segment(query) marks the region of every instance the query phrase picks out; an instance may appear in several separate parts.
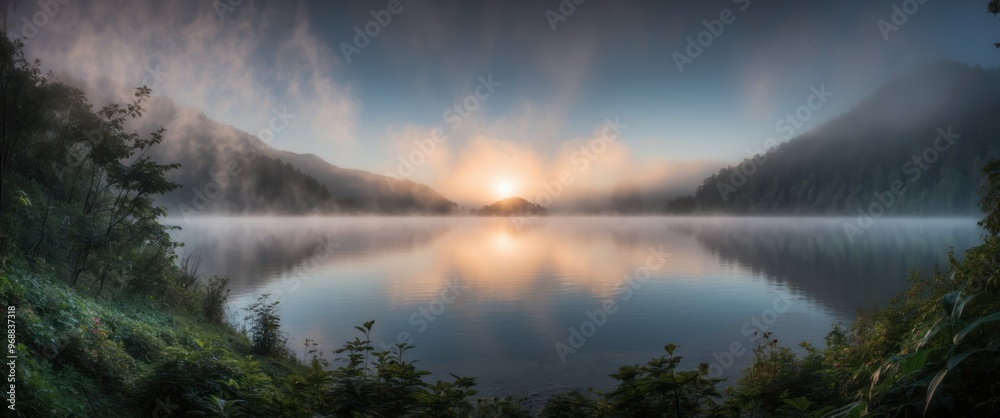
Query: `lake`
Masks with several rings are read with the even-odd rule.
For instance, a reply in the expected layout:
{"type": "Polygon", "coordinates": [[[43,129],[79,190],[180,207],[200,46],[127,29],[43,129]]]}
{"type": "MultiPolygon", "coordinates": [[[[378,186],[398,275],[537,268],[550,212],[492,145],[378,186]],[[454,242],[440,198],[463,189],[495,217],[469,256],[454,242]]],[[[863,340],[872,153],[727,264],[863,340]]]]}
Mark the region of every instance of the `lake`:
{"type": "Polygon", "coordinates": [[[972,218],[881,218],[862,234],[848,237],[843,225],[854,218],[608,217],[552,217],[518,223],[506,218],[450,217],[210,218],[168,219],[166,223],[183,227],[172,236],[186,244],[184,251],[202,254],[201,274],[230,276],[232,308],[243,308],[265,292],[281,300],[279,313],[291,347],[302,357],[304,338],[317,341],[329,360],[342,343],[360,335],[352,327],[375,319],[373,339],[379,348],[404,340],[416,346],[410,353],[419,366],[444,379],[448,372],[476,377],[481,395],[546,395],[563,390],[610,387],[617,367],[662,355],[665,343],[677,343],[685,368],[710,362],[713,374],[732,377],[750,362],[753,330],[767,330],[790,348],[803,340],[820,345],[834,322],[850,323],[858,309],[887,303],[893,295],[906,288],[911,271],[931,272],[936,264],[946,265],[949,248],[959,253],[978,243],[983,232],[972,218]]]}

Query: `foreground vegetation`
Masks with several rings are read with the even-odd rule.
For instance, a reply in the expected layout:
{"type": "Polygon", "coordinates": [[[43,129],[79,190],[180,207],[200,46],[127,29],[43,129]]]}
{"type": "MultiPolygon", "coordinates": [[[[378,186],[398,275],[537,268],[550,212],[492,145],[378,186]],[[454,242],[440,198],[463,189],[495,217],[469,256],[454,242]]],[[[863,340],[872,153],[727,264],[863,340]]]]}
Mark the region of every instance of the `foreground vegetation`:
{"type": "MultiPolygon", "coordinates": [[[[143,134],[128,131],[128,121],[141,116],[149,88],[138,88],[133,103],[93,108],[81,91],[49,79],[24,57],[20,45],[3,38],[0,48],[2,190],[0,194],[0,297],[15,314],[17,416],[169,416],[512,417],[533,415],[522,399],[476,399],[475,378],[455,376],[445,381],[428,382],[403,343],[387,351],[376,350],[371,341],[372,321],[357,327],[358,336],[327,358],[307,341],[302,357],[294,355],[281,331],[277,304],[265,295],[243,312],[246,326],[234,327],[228,319],[226,279],[199,277],[196,259],[178,256],[181,244],[171,241],[152,198],[175,188],[164,175],[179,166],[156,164],[145,155],[162,140],[163,130],[143,134]]],[[[982,244],[930,277],[914,277],[911,288],[884,309],[863,312],[849,327],[834,327],[823,349],[804,345],[807,354],[799,358],[770,334],[760,333],[753,362],[733,386],[722,392],[704,364],[694,370],[680,370],[679,348],[668,343],[664,355],[641,365],[622,366],[613,376],[619,383],[611,392],[565,393],[550,398],[536,415],[543,417],[816,416],[994,416],[1000,414],[1000,302],[996,275],[1000,260],[1000,161],[985,165],[986,186],[982,192],[983,226],[987,232],[982,244]]]]}

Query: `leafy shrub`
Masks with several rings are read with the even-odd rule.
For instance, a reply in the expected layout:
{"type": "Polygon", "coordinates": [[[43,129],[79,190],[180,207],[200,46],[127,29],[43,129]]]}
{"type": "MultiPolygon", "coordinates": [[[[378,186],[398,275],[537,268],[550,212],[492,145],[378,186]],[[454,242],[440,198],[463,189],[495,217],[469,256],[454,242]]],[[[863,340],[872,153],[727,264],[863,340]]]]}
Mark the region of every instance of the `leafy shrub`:
{"type": "Polygon", "coordinates": [[[607,404],[601,400],[597,400],[591,399],[578,392],[568,392],[554,395],[547,400],[540,413],[538,418],[563,418],[596,417],[611,413],[607,409],[607,404]]]}
{"type": "Polygon", "coordinates": [[[216,276],[211,277],[205,286],[202,302],[202,311],[206,319],[210,322],[216,324],[222,324],[226,322],[226,310],[230,291],[227,287],[230,279],[216,276]]]}
{"type": "Polygon", "coordinates": [[[277,314],[277,306],[281,301],[269,301],[269,294],[264,294],[259,296],[256,302],[245,308],[248,313],[245,319],[249,324],[247,331],[254,353],[267,356],[277,357],[289,354],[286,347],[287,339],[280,329],[280,318],[277,314]]]}
{"type": "Polygon", "coordinates": [[[207,345],[199,341],[196,348],[188,350],[171,347],[165,351],[161,360],[142,384],[141,397],[145,403],[142,407],[150,414],[159,407],[169,404],[178,407],[184,411],[200,409],[202,400],[208,396],[225,393],[227,381],[240,379],[239,362],[231,357],[225,350],[207,345]]]}
{"type": "Polygon", "coordinates": [[[478,400],[476,404],[475,415],[476,418],[529,418],[532,416],[526,405],[526,400],[515,398],[509,396],[502,398],[482,398],[478,400]]]}
{"type": "Polygon", "coordinates": [[[707,363],[701,363],[696,371],[677,371],[681,357],[673,355],[676,348],[675,344],[667,344],[664,348],[668,355],[652,359],[645,365],[620,366],[618,373],[610,375],[621,383],[616,388],[606,395],[612,413],[617,415],[634,416],[686,417],[699,415],[716,407],[714,400],[722,396],[715,387],[722,379],[708,377],[709,368],[707,363]]]}

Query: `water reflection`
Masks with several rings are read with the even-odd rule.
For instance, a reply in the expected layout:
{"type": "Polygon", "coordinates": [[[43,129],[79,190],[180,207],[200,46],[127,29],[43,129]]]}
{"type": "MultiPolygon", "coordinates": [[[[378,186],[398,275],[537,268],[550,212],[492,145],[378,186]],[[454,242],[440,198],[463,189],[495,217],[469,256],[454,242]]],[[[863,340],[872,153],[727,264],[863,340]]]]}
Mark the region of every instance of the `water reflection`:
{"type": "Polygon", "coordinates": [[[250,218],[193,220],[174,236],[205,256],[204,273],[233,277],[233,305],[244,306],[259,292],[282,293],[282,325],[294,341],[316,340],[329,352],[353,336],[353,325],[376,319],[376,342],[387,345],[402,339],[418,346],[414,353],[431,370],[479,376],[483,394],[514,394],[608,385],[607,375],[626,362],[639,362],[659,353],[666,341],[680,344],[687,362],[708,361],[735,340],[743,340],[742,325],[772,305],[777,295],[788,295],[791,308],[770,325],[787,339],[820,342],[831,322],[848,320],[857,308],[884,302],[904,287],[910,270],[931,268],[935,262],[943,262],[949,245],[960,251],[976,243],[981,232],[970,219],[917,220],[882,219],[862,236],[848,243],[841,220],[792,218],[541,218],[521,229],[505,218],[250,218]],[[610,299],[621,307],[564,364],[553,347],[567,341],[572,331],[610,299]],[[652,251],[669,254],[661,267],[651,270],[626,301],[621,288],[648,260],[652,251]],[[334,248],[328,256],[316,257],[323,248],[334,248]]]}
{"type": "Polygon", "coordinates": [[[977,244],[983,232],[972,219],[884,219],[877,222],[863,235],[849,239],[843,228],[844,219],[818,218],[796,218],[791,221],[787,218],[724,218],[711,222],[694,222],[677,224],[673,229],[696,238],[701,245],[727,261],[760,274],[777,283],[786,285],[836,312],[844,318],[850,318],[856,309],[885,303],[906,286],[911,273],[929,275],[936,266],[947,269],[947,251],[956,250],[956,257],[961,259],[963,250],[977,244]]]}

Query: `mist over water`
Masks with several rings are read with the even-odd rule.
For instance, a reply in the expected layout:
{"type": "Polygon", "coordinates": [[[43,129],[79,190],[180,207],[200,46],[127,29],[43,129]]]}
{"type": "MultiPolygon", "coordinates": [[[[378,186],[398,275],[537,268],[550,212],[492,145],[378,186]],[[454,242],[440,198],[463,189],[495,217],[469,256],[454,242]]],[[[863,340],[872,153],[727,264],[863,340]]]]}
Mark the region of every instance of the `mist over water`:
{"type": "MultiPolygon", "coordinates": [[[[587,387],[606,388],[617,366],[645,361],[661,353],[664,343],[676,343],[688,366],[700,362],[720,363],[713,355],[727,351],[734,341],[751,348],[747,324],[765,314],[766,327],[790,346],[803,339],[820,345],[832,323],[850,321],[858,309],[883,304],[906,287],[910,272],[930,273],[936,264],[946,267],[949,248],[957,254],[978,243],[982,232],[973,218],[883,218],[851,242],[842,228],[849,218],[541,217],[520,228],[508,218],[263,217],[171,219],[166,223],[184,227],[173,235],[188,251],[202,254],[201,274],[230,276],[233,308],[245,307],[262,292],[281,297],[279,313],[291,347],[301,354],[304,338],[317,341],[330,360],[334,349],[356,336],[353,326],[375,319],[374,341],[380,349],[403,338],[416,346],[411,352],[422,367],[437,372],[476,376],[482,395],[508,394],[519,395],[587,387]],[[571,353],[558,353],[558,342],[573,348],[571,326],[580,332],[587,321],[602,322],[571,353]],[[616,303],[608,315],[595,314],[610,301],[616,303]]],[[[735,358],[732,366],[718,369],[731,377],[751,360],[749,353],[735,358]]]]}

